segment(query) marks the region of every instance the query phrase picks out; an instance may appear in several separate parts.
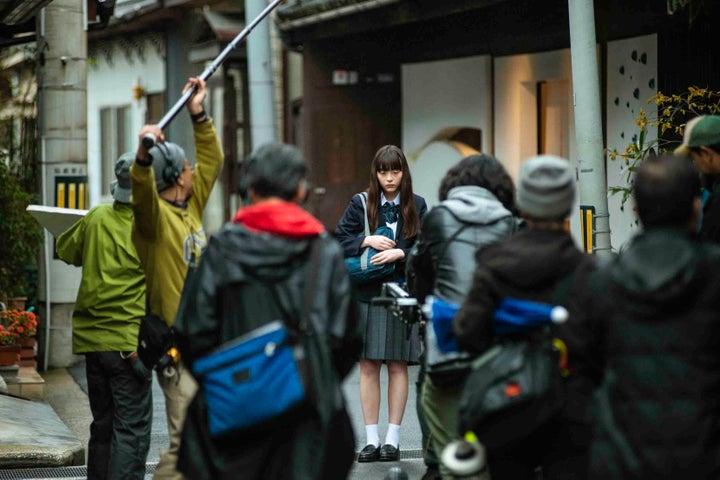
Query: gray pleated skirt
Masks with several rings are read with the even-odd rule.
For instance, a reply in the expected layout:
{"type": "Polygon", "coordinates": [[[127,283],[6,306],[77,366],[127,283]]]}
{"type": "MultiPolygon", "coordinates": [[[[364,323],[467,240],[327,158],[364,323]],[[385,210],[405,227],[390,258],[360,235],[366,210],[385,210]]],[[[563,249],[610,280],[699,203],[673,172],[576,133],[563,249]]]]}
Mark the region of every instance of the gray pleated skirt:
{"type": "Polygon", "coordinates": [[[366,359],[404,361],[414,365],[418,362],[420,351],[419,326],[415,323],[411,328],[409,338],[408,337],[406,324],[401,320],[391,315],[386,308],[361,301],[359,305],[359,318],[364,336],[364,347],[359,358],[366,359]]]}

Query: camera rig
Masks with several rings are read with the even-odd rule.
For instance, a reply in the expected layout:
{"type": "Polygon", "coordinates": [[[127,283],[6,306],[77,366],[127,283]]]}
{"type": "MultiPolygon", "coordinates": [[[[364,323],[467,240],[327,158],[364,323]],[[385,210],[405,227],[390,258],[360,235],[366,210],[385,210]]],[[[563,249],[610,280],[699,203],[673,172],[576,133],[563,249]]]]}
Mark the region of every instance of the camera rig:
{"type": "Polygon", "coordinates": [[[392,315],[401,320],[410,328],[413,324],[423,322],[423,316],[420,305],[417,299],[413,297],[399,284],[395,282],[387,282],[382,285],[381,295],[372,299],[372,304],[385,307],[392,315]]]}

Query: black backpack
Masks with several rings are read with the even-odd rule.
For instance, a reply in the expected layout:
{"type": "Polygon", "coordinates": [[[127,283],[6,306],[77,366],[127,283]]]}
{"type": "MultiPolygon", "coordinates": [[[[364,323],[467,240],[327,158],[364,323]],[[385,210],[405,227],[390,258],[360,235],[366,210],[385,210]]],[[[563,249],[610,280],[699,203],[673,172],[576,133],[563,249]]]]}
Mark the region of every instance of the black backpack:
{"type": "MultiPolygon", "coordinates": [[[[558,414],[564,408],[566,397],[565,384],[559,356],[552,337],[551,327],[544,327],[526,335],[498,338],[493,346],[473,362],[458,404],[458,421],[459,433],[473,432],[487,448],[504,448],[526,438],[558,414]]],[[[555,305],[562,304],[574,277],[574,272],[557,284],[555,305]]]]}

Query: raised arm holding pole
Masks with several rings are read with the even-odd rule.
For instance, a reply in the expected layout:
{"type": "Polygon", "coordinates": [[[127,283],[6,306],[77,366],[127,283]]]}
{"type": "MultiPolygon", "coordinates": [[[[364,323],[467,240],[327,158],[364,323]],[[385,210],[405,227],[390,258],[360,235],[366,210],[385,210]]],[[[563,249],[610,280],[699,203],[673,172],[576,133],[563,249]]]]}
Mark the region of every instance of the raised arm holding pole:
{"type": "MultiPolygon", "coordinates": [[[[260,22],[278,5],[284,0],[273,0],[260,14],[237,35],[202,73],[197,77],[205,82],[221,65],[235,47],[246,38],[255,27],[260,22]]],[[[160,130],[164,129],[174,118],[193,95],[197,87],[195,86],[185,91],[181,97],[165,115],[161,119],[157,125],[160,130]]],[[[153,147],[158,137],[152,133],[146,133],[143,138],[142,142],[144,147],[148,150],[153,147]]]]}

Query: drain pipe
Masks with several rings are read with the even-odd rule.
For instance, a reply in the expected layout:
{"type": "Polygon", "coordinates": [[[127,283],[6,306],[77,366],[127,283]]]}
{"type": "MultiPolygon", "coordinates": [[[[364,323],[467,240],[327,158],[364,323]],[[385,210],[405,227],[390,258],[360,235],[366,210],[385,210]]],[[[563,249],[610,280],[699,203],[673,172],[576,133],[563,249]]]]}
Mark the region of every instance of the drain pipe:
{"type": "MultiPolygon", "coordinates": [[[[51,301],[51,287],[50,272],[51,264],[50,260],[52,252],[50,248],[52,241],[50,233],[47,229],[44,229],[44,249],[45,289],[45,313],[46,319],[43,358],[43,371],[47,371],[49,362],[50,332],[52,328],[51,301]]],[[[46,144],[44,134],[41,138],[41,156],[42,200],[42,204],[47,206],[47,174],[45,166],[46,150],[46,144]]],[[[44,21],[44,8],[40,16],[44,21]]]]}
{"type": "MultiPolygon", "coordinates": [[[[49,361],[49,356],[50,334],[52,328],[51,291],[51,287],[50,272],[51,264],[50,260],[51,256],[50,246],[52,241],[50,233],[47,229],[43,229],[44,237],[44,250],[43,254],[44,260],[45,304],[45,334],[43,352],[42,370],[47,372],[49,361]]],[[[45,130],[42,125],[38,125],[41,133],[40,143],[41,198],[43,205],[48,205],[47,152],[46,145],[45,130]]],[[[45,10],[44,8],[39,11],[38,46],[39,53],[44,50],[45,42],[45,10]]],[[[44,96],[41,90],[38,99],[39,103],[38,108],[39,113],[43,111],[44,96]]],[[[43,86],[44,82],[43,77],[44,73],[42,68],[38,68],[38,84],[43,86]]],[[[45,122],[44,115],[39,116],[41,122],[45,122]]]]}

